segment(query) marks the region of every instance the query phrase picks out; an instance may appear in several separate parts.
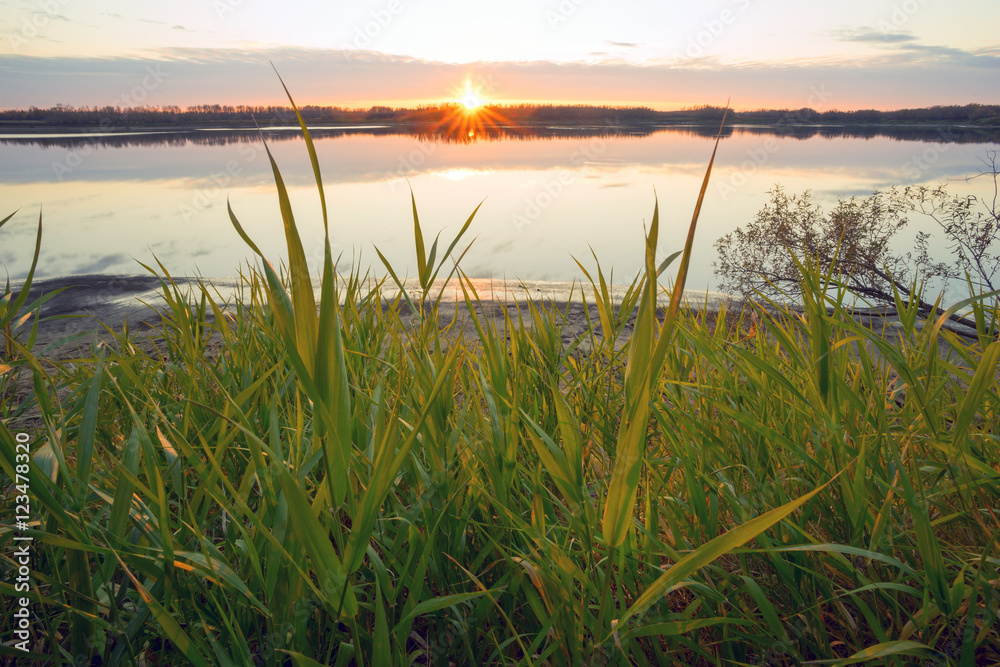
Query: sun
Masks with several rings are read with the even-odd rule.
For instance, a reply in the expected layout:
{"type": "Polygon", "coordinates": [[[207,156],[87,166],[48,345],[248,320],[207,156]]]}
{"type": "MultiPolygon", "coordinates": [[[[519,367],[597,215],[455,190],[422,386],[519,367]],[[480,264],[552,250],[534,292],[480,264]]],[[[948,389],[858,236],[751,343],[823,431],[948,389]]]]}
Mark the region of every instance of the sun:
{"type": "Polygon", "coordinates": [[[441,116],[439,120],[432,125],[431,132],[444,137],[449,141],[469,143],[494,135],[510,125],[511,121],[506,118],[497,104],[483,95],[484,90],[467,79],[464,83],[464,87],[459,87],[453,90],[452,101],[440,107],[441,116]]]}
{"type": "Polygon", "coordinates": [[[471,111],[483,106],[483,101],[475,92],[469,92],[462,97],[461,102],[467,110],[471,111]]]}
{"type": "Polygon", "coordinates": [[[465,91],[460,99],[461,103],[468,112],[474,111],[483,106],[484,101],[477,92],[473,90],[470,84],[466,83],[465,91]]]}

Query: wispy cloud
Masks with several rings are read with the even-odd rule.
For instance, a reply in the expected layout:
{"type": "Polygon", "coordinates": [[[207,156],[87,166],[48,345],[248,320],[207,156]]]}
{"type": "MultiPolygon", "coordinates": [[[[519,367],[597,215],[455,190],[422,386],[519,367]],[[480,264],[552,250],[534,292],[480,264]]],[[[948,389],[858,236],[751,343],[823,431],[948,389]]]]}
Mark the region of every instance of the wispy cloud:
{"type": "Polygon", "coordinates": [[[919,54],[923,57],[923,61],[956,66],[993,69],[1000,67],[1000,56],[995,49],[988,49],[980,51],[969,51],[952,47],[935,45],[907,44],[905,50],[912,54],[919,54]]]}
{"type": "Polygon", "coordinates": [[[860,28],[842,28],[830,33],[839,41],[871,44],[881,47],[880,54],[863,58],[853,57],[845,57],[841,59],[845,65],[862,66],[866,63],[871,66],[900,65],[928,65],[938,67],[966,67],[980,69],[1000,68],[1000,48],[994,47],[971,50],[950,46],[920,43],[915,35],[905,31],[885,32],[866,27],[860,28]]]}
{"type": "Polygon", "coordinates": [[[906,32],[885,32],[866,27],[860,28],[844,28],[832,31],[832,36],[839,41],[884,44],[895,44],[915,41],[916,37],[912,33],[906,32]]]}

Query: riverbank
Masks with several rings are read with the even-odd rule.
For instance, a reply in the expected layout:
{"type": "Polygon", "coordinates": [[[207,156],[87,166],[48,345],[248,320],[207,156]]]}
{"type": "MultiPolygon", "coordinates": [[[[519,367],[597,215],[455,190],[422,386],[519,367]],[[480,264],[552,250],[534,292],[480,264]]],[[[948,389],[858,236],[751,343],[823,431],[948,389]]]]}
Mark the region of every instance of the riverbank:
{"type": "MultiPolygon", "coordinates": [[[[165,306],[160,278],[149,275],[125,275],[92,274],[49,278],[34,281],[29,291],[28,304],[45,294],[62,290],[39,310],[40,323],[34,348],[50,358],[61,360],[84,354],[95,340],[107,339],[111,334],[104,327],[117,331],[125,327],[141,338],[154,337],[162,322],[162,313],[165,306]]],[[[598,322],[599,316],[592,292],[585,294],[581,283],[541,281],[509,281],[474,278],[467,283],[471,298],[481,300],[480,314],[501,326],[506,316],[517,322],[518,314],[531,325],[527,314],[533,304],[565,315],[565,343],[589,327],[588,322],[598,322]]],[[[454,279],[446,283],[440,280],[432,287],[431,299],[442,298],[438,316],[442,329],[456,319],[466,335],[474,335],[475,329],[469,319],[461,284],[454,279]]],[[[238,276],[204,281],[224,311],[231,311],[240,300],[246,286],[238,276]]],[[[733,301],[731,296],[715,292],[687,291],[683,302],[690,308],[715,313],[733,301]]],[[[374,290],[378,287],[380,296],[387,305],[399,296],[399,288],[390,282],[373,280],[366,283],[365,290],[374,290]]],[[[174,287],[191,298],[195,306],[200,279],[174,277],[174,287]]],[[[620,304],[627,292],[626,286],[611,285],[608,293],[614,303],[620,304]]],[[[414,280],[403,284],[414,303],[419,297],[419,290],[414,280]]],[[[408,323],[414,316],[404,298],[400,316],[408,323]]],[[[320,284],[316,281],[313,288],[318,299],[320,284]]],[[[207,322],[215,321],[212,313],[206,313],[207,322]]]]}
{"type": "MultiPolygon", "coordinates": [[[[89,274],[35,280],[29,292],[28,303],[50,292],[61,291],[40,309],[35,349],[51,360],[65,360],[87,355],[94,342],[112,338],[110,331],[127,329],[140,340],[157,338],[162,322],[162,313],[166,307],[160,278],[150,275],[89,274]]],[[[488,279],[472,279],[466,284],[470,297],[481,302],[477,313],[502,329],[506,319],[531,325],[530,309],[535,306],[558,313],[564,326],[562,342],[569,345],[600,321],[599,310],[591,287],[572,282],[530,281],[508,281],[488,279]]],[[[431,288],[430,301],[440,297],[439,326],[444,329],[455,324],[453,332],[475,337],[476,330],[466,305],[461,283],[454,279],[446,283],[440,280],[431,288]]],[[[207,280],[175,277],[173,286],[191,299],[194,307],[200,284],[206,284],[223,311],[230,312],[240,300],[246,286],[238,276],[207,280]]],[[[737,297],[718,292],[687,290],[681,302],[692,316],[703,313],[712,323],[721,309],[738,312],[745,306],[737,297]]],[[[856,321],[876,330],[883,330],[888,340],[896,342],[903,327],[894,309],[854,308],[856,321]]],[[[369,291],[377,289],[385,304],[391,304],[400,294],[399,288],[390,282],[369,280],[364,287],[369,291]]],[[[617,307],[628,294],[627,286],[609,285],[607,294],[617,307]]],[[[947,321],[942,328],[968,338],[975,336],[974,330],[947,321]]],[[[419,288],[414,280],[403,283],[412,302],[419,301],[419,288]]],[[[409,323],[414,315],[403,298],[399,316],[409,323]]],[[[627,326],[616,344],[623,345],[631,333],[631,326],[627,326]]],[[[658,302],[661,308],[669,304],[669,295],[662,291],[658,302]]],[[[314,295],[320,297],[320,282],[314,281],[314,295]]],[[[942,354],[950,346],[942,337],[942,354]]],[[[790,305],[790,312],[801,312],[801,307],[790,305]]],[[[205,321],[214,322],[214,315],[209,311],[205,321]]],[[[922,328],[927,322],[918,319],[914,325],[922,328]]]]}

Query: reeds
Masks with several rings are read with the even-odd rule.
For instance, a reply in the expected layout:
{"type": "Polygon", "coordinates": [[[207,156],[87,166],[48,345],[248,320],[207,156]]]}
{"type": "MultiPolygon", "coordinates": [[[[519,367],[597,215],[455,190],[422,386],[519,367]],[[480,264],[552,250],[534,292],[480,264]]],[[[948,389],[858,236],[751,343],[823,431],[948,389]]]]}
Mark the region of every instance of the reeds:
{"type": "MultiPolygon", "coordinates": [[[[672,257],[657,265],[658,210],[647,233],[645,270],[616,305],[599,264],[588,272],[586,332],[568,347],[561,340],[569,313],[530,301],[493,319],[456,265],[474,335],[441,318],[432,282],[473,222],[473,212],[445,253],[426,252],[415,204],[412,209],[421,298],[404,309],[406,290],[389,303],[357,273],[338,278],[327,235],[318,303],[278,166],[271,160],[288,244],[288,271],[247,269],[238,298],[226,304],[205,284],[192,302],[159,265],[165,304],[158,350],[143,351],[128,334],[117,334],[80,365],[44,365],[23,342],[14,344],[35,375],[35,392],[4,416],[35,411],[31,464],[34,552],[32,564],[33,659],[54,664],[390,665],[800,664],[806,661],[979,664],[1000,658],[997,538],[1000,534],[997,360],[1000,343],[960,339],[935,324],[921,328],[906,317],[897,336],[862,326],[850,316],[845,294],[828,291],[818,270],[802,265],[805,313],[766,303],[743,311],[693,312],[679,303],[698,215],[695,211],[667,309],[658,308],[659,278],[672,257]]],[[[0,530],[4,600],[11,599],[13,506],[8,493],[0,530]]],[[[13,480],[13,424],[0,426],[3,471],[13,480]]],[[[998,317],[996,301],[973,300],[982,321],[998,317]]],[[[320,166],[303,123],[326,224],[320,166]]],[[[230,211],[235,228],[258,255],[262,255],[230,211]]],[[[0,655],[25,657],[2,645],[0,655]]]]}

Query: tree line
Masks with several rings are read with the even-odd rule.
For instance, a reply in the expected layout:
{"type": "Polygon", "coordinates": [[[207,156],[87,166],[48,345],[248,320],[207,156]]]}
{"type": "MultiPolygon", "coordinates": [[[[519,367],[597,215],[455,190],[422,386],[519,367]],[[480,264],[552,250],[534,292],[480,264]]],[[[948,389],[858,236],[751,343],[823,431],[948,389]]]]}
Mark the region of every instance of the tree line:
{"type": "MultiPolygon", "coordinates": [[[[231,105],[205,104],[182,108],[178,106],[57,106],[48,108],[32,107],[25,109],[0,110],[0,122],[46,126],[115,128],[150,125],[186,125],[204,123],[258,123],[262,125],[295,124],[294,112],[288,107],[268,105],[231,105]]],[[[967,124],[1000,127],[1000,105],[969,104],[885,111],[871,109],[848,111],[819,111],[809,108],[790,110],[763,109],[729,112],[730,123],[759,124],[790,123],[798,125],[821,124],[906,124],[936,123],[967,124]]],[[[551,105],[519,104],[515,105],[491,105],[487,108],[490,113],[512,124],[572,123],[577,124],[618,125],[664,122],[719,123],[724,112],[722,107],[704,106],[667,111],[660,111],[641,106],[551,105]]],[[[440,104],[409,108],[396,108],[376,105],[364,109],[312,105],[302,106],[300,110],[306,122],[347,123],[392,122],[397,123],[440,122],[462,108],[456,104],[440,104]]]]}

